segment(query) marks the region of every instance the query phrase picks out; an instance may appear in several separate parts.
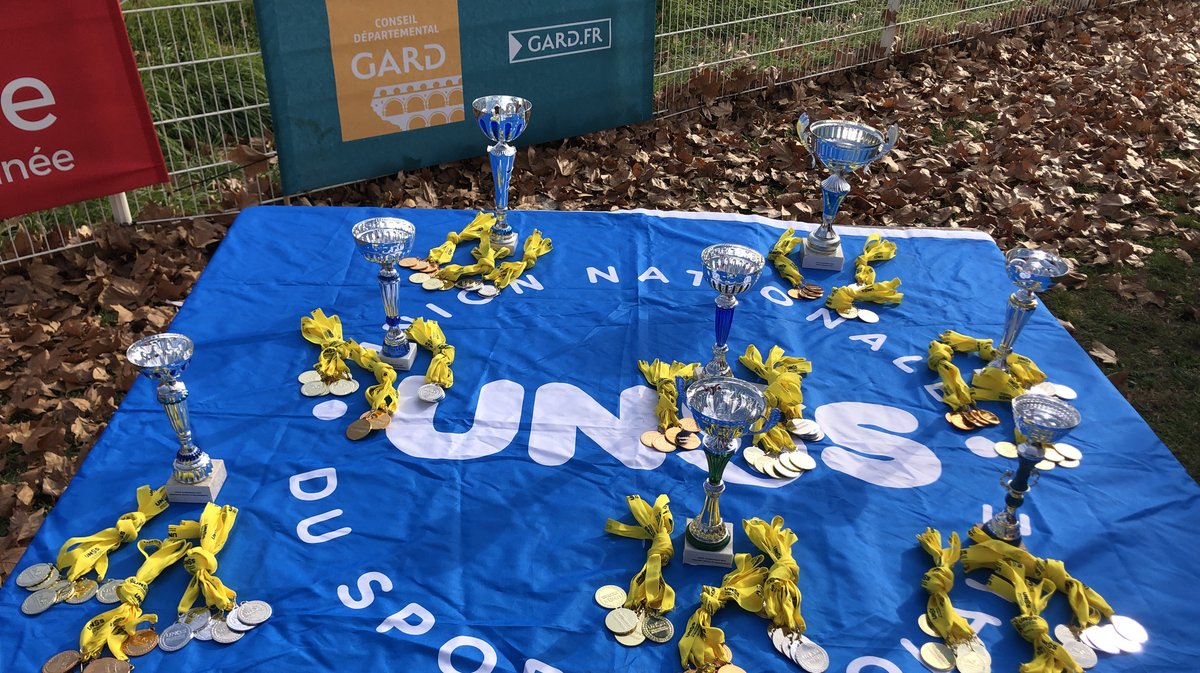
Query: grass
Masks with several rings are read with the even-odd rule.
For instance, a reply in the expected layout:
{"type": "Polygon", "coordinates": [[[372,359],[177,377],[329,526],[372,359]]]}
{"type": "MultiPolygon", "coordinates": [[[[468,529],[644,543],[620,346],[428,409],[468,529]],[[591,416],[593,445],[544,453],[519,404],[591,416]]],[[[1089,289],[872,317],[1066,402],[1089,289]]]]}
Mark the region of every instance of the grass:
{"type": "MultiPolygon", "coordinates": [[[[1170,237],[1154,237],[1141,242],[1155,251],[1144,260],[1145,283],[1150,290],[1164,292],[1167,298],[1163,307],[1123,299],[1100,285],[1099,276],[1115,273],[1128,277],[1138,276],[1140,270],[1107,266],[1082,268],[1092,279],[1087,289],[1047,293],[1044,298],[1047,305],[1059,318],[1075,324],[1075,338],[1086,347],[1098,340],[1115,351],[1120,361],[1115,365],[1096,364],[1108,375],[1129,376],[1123,388],[1128,399],[1195,479],[1200,480],[1200,443],[1194,435],[1194,419],[1200,417],[1200,398],[1196,394],[1196,383],[1200,378],[1200,315],[1194,309],[1200,305],[1200,263],[1189,264],[1174,255],[1179,241],[1170,237]]],[[[1175,224],[1194,227],[1195,218],[1182,212],[1184,200],[1167,195],[1158,200],[1176,212],[1175,224]]]]}

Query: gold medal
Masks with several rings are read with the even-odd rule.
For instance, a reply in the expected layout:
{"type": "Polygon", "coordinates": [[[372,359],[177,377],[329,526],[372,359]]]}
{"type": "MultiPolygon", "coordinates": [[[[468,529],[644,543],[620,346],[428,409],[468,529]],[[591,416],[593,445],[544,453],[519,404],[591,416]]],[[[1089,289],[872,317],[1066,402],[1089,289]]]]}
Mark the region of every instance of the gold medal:
{"type": "Polygon", "coordinates": [[[346,434],[347,438],[355,441],[365,438],[373,429],[372,424],[365,419],[359,418],[353,422],[347,427],[346,434]]]}
{"type": "Polygon", "coordinates": [[[937,671],[947,672],[954,669],[954,654],[952,650],[944,644],[935,642],[927,642],[920,649],[920,655],[923,662],[931,668],[937,671]]]}
{"type": "Polygon", "coordinates": [[[359,417],[368,421],[372,430],[379,430],[384,429],[390,424],[392,417],[387,412],[380,410],[372,410],[359,417]]]}
{"type": "Polygon", "coordinates": [[[645,446],[649,448],[653,448],[656,439],[664,436],[657,431],[647,431],[640,436],[640,442],[645,446]]]}
{"type": "Polygon", "coordinates": [[[699,448],[701,444],[701,440],[697,433],[682,431],[677,437],[676,444],[680,449],[689,450],[699,448]]]}
{"type": "Polygon", "coordinates": [[[655,438],[651,448],[664,453],[669,453],[673,452],[678,448],[673,443],[669,442],[665,436],[660,434],[659,436],[655,438]]]}
{"type": "Polygon", "coordinates": [[[959,430],[968,431],[972,430],[973,426],[968,425],[964,420],[963,415],[961,411],[952,411],[946,413],[944,417],[948,423],[959,430]]]}
{"type": "Polygon", "coordinates": [[[682,430],[679,426],[674,426],[669,428],[663,433],[667,441],[674,445],[678,445],[677,438],[682,430]]]}
{"type": "Polygon", "coordinates": [[[693,433],[698,433],[700,430],[699,426],[693,418],[681,418],[678,425],[683,429],[693,433]]]}

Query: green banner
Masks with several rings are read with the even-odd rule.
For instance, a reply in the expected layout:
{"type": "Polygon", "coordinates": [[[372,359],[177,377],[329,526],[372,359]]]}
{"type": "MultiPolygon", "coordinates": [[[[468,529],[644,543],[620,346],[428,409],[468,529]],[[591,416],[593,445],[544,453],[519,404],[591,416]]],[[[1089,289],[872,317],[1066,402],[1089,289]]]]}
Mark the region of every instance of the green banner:
{"type": "Polygon", "coordinates": [[[516,144],[534,144],[641,121],[651,116],[655,2],[648,0],[471,1],[458,3],[443,0],[255,0],[255,4],[284,188],[289,194],[485,154],[488,141],[476,125],[470,107],[472,99],[489,94],[508,94],[530,99],[533,110],[528,130],[516,144]]]}

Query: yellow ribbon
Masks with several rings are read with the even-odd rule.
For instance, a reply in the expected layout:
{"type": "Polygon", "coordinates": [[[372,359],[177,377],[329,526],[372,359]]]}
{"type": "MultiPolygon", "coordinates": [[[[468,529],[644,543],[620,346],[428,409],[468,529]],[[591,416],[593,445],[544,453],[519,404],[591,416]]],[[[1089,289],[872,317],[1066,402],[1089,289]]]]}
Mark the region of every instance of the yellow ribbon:
{"type": "Polygon", "coordinates": [[[701,366],[697,363],[681,363],[674,360],[670,365],[658,359],[648,362],[640,359],[637,366],[647,382],[656,388],[658,399],[655,412],[658,419],[658,428],[661,433],[679,424],[678,409],[678,391],[676,383],[676,376],[688,381],[695,377],[696,370],[701,366]]]}
{"type": "Polygon", "coordinates": [[[954,352],[950,346],[938,341],[930,341],[928,352],[927,366],[938,374],[943,383],[942,394],[942,401],[953,409],[958,410],[971,406],[975,400],[972,392],[963,379],[957,366],[952,363],[952,359],[954,352]]]}
{"type": "Polygon", "coordinates": [[[147,540],[138,543],[138,549],[145,558],[135,575],[123,581],[116,590],[122,604],[90,619],[80,633],[80,648],[84,661],[98,657],[106,645],[116,658],[127,661],[128,657],[122,650],[122,645],[128,637],[137,631],[139,625],[143,623],[157,624],[157,615],[142,613],[141,606],[149,586],[165,569],[182,558],[192,545],[188,540],[168,537],[165,541],[147,540]],[[149,547],[158,547],[153,553],[146,552],[149,547]]]}
{"type": "Polygon", "coordinates": [[[178,605],[178,613],[183,614],[190,610],[199,596],[203,594],[206,604],[223,612],[229,611],[236,603],[236,592],[226,586],[215,574],[218,564],[215,556],[225,545],[237,516],[238,509],[230,505],[220,506],[210,502],[206,504],[199,521],[185,520],[169,528],[171,538],[198,539],[200,544],[189,549],[184,556],[184,567],[192,576],[178,605]]]}
{"type": "Polygon", "coordinates": [[[801,613],[801,594],[798,587],[799,567],[792,555],[792,546],[799,539],[791,529],[783,529],[784,519],[780,516],[775,516],[770,523],[758,518],[743,521],[743,526],[749,540],[773,561],[763,585],[764,609],[772,623],[790,633],[803,634],[807,628],[801,613]]]}
{"type": "Polygon", "coordinates": [[[349,368],[342,360],[349,358],[365,369],[372,371],[378,384],[366,388],[365,396],[372,409],[387,412],[389,416],[395,413],[398,403],[398,393],[395,387],[396,373],[392,366],[382,361],[375,351],[364,348],[352,340],[344,340],[340,318],[336,315],[326,316],[321,309],[316,309],[307,317],[301,317],[301,330],[304,338],[322,348],[316,368],[327,382],[349,377],[349,368]]]}
{"type": "Polygon", "coordinates": [[[486,276],[494,271],[496,260],[506,257],[511,253],[507,247],[501,247],[496,250],[491,249],[490,239],[485,236],[480,239],[478,246],[472,250],[472,255],[477,260],[475,264],[466,266],[453,264],[442,267],[435,275],[441,280],[454,282],[465,276],[486,276]]]}
{"type": "Polygon", "coordinates": [[[800,287],[804,282],[804,278],[796,265],[788,256],[804,239],[794,236],[795,230],[790,228],[781,234],[769,252],[768,257],[782,278],[794,288],[800,287]]]}
{"type": "Polygon", "coordinates": [[[992,339],[978,339],[950,330],[946,330],[939,335],[939,341],[949,346],[959,353],[976,353],[983,359],[990,362],[996,355],[992,339]]]}
{"type": "Polygon", "coordinates": [[[1048,624],[1040,615],[1054,591],[1054,586],[1048,579],[1028,581],[1023,564],[1004,558],[995,568],[996,573],[1006,580],[1007,596],[1018,605],[1019,615],[1010,621],[1021,636],[1033,645],[1034,657],[1031,661],[1022,664],[1019,669],[1020,673],[1061,673],[1066,670],[1072,673],[1082,673],[1082,668],[1061,645],[1051,638],[1048,624]]]}
{"type": "Polygon", "coordinates": [[[425,375],[425,382],[434,384],[444,389],[449,389],[453,384],[453,373],[451,367],[455,357],[455,348],[447,343],[444,333],[436,321],[417,318],[408,329],[408,335],[418,344],[432,353],[432,358],[425,375]]]}
{"type": "Polygon", "coordinates": [[[836,311],[848,310],[856,301],[867,301],[882,304],[901,304],[904,295],[895,289],[902,283],[898,277],[890,281],[875,282],[855,288],[848,286],[834,288],[826,300],[826,306],[836,311]]]}
{"type": "Polygon", "coordinates": [[[869,236],[864,246],[863,252],[855,261],[856,267],[855,280],[858,285],[869,285],[875,283],[876,272],[869,264],[875,262],[886,261],[894,258],[896,254],[896,246],[894,242],[882,239],[881,235],[876,233],[869,236]]]}
{"type": "Polygon", "coordinates": [[[764,394],[769,409],[779,409],[781,421],[762,432],[762,421],[757,421],[753,429],[757,432],[752,441],[765,451],[776,454],[780,452],[795,449],[795,443],[785,423],[792,420],[802,418],[802,376],[812,372],[812,363],[805,358],[785,355],[784,349],[776,345],[769,349],[767,359],[763,359],[759,350],[752,343],[738,360],[750,371],[767,382],[764,394]]]}
{"type": "MultiPolygon", "coordinates": [[[[964,551],[962,557],[964,567],[968,572],[978,569],[995,569],[1004,559],[1021,564],[1027,576],[1050,581],[1055,588],[1066,595],[1078,630],[1094,625],[1114,614],[1113,608],[1098,592],[1069,574],[1061,561],[1036,557],[1026,550],[991,538],[979,526],[975,526],[967,533],[973,544],[964,551]]],[[[998,582],[994,589],[1004,592],[1003,582],[998,582]]]]}
{"type": "MultiPolygon", "coordinates": [[[[1046,376],[1030,358],[1011,352],[1005,359],[1010,372],[990,367],[985,368],[974,376],[971,383],[975,399],[995,401],[1008,401],[1036,385],[1046,380],[1046,376]]],[[[991,339],[978,339],[947,329],[939,335],[939,341],[958,353],[974,353],[986,361],[991,362],[998,354],[991,339]]]]}
{"type": "Polygon", "coordinates": [[[968,622],[956,612],[948,595],[954,584],[954,565],[960,554],[961,541],[956,531],[949,537],[949,547],[943,548],[941,534],[937,529],[927,528],[925,532],[916,536],[920,545],[933,559],[933,566],[922,578],[922,586],[929,594],[926,613],[926,617],[934,631],[950,646],[973,639],[975,635],[968,622]]]}
{"type": "Polygon", "coordinates": [[[108,566],[108,555],[121,545],[136,539],[145,523],[166,509],[168,505],[165,486],[152,491],[149,486],[143,485],[136,490],[137,509],[120,516],[113,526],[89,536],[69,538],[61,547],[55,563],[67,579],[73,582],[94,569],[101,580],[105,578],[108,566]]]}
{"type": "Polygon", "coordinates": [[[975,399],[1006,402],[1026,392],[1024,388],[1016,378],[1000,369],[992,367],[985,367],[972,377],[972,389],[975,399]]]}
{"type": "Polygon", "coordinates": [[[764,557],[742,553],[735,555],[734,569],[724,576],[720,587],[702,586],[698,608],[689,619],[679,643],[681,662],[684,667],[698,669],[723,658],[724,631],[712,625],[712,617],[727,603],[732,600],[749,613],[757,613],[763,610],[763,585],[769,574],[767,568],[761,566],[764,557]]]}
{"type": "Polygon", "coordinates": [[[523,246],[524,254],[520,261],[512,262],[506,262],[485,277],[492,282],[499,289],[505,288],[524,273],[528,268],[532,268],[538,258],[550,252],[553,248],[552,240],[543,236],[541,232],[535,229],[526,239],[523,246]]]}
{"type": "Polygon", "coordinates": [[[460,232],[451,232],[447,234],[446,242],[430,250],[426,258],[430,262],[440,265],[449,262],[453,257],[459,243],[475,240],[483,240],[485,235],[493,225],[495,221],[494,214],[481,212],[460,232]]]}
{"type": "Polygon", "coordinates": [[[671,538],[674,524],[668,496],[664,494],[658,496],[652,507],[638,495],[627,496],[627,504],[638,525],[625,524],[612,519],[606,522],[605,531],[623,537],[651,541],[644,566],[631,580],[625,607],[638,610],[647,609],[659,614],[667,613],[675,607],[675,592],[667,583],[662,574],[662,569],[673,557],[674,550],[671,538]]]}

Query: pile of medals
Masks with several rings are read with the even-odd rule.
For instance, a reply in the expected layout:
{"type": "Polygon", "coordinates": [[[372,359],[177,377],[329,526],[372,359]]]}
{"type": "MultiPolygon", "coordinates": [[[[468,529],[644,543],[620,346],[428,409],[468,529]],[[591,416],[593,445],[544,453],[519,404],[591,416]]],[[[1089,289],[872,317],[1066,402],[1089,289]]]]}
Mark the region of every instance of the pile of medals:
{"type": "Polygon", "coordinates": [[[975,353],[989,362],[996,356],[990,339],[980,340],[948,330],[939,335],[939,339],[929,342],[927,366],[938,374],[942,382],[942,401],[951,408],[944,416],[948,423],[959,430],[968,431],[1000,424],[1000,418],[992,412],[980,409],[976,405],[978,400],[1006,402],[1045,380],[1045,374],[1029,359],[1014,353],[1008,359],[1013,373],[990,367],[978,371],[973,378],[973,385],[968,387],[952,360],[955,353],[975,353]]]}
{"type": "Polygon", "coordinates": [[[26,568],[15,577],[15,584],[32,592],[21,605],[21,612],[30,616],[40,614],[60,603],[82,604],[94,597],[101,603],[112,604],[119,602],[116,590],[122,581],[113,579],[103,581],[108,567],[108,555],[126,542],[137,538],[144,524],[169,507],[165,487],[153,490],[148,486],[141,486],[135,491],[137,509],[120,516],[113,526],[88,536],[70,538],[61,547],[55,563],[37,563],[26,568]],[[96,574],[96,580],[85,577],[94,570],[96,574]]]}
{"type": "Polygon", "coordinates": [[[768,254],[768,259],[776,269],[783,280],[792,287],[786,292],[790,298],[797,300],[813,300],[824,296],[825,291],[821,286],[811,283],[807,283],[796,265],[788,256],[804,239],[794,236],[794,229],[788,228],[777,240],[768,254]]]}
{"type": "Polygon", "coordinates": [[[803,410],[802,377],[812,372],[812,365],[805,357],[787,356],[780,346],[771,346],[765,359],[752,343],[738,359],[746,368],[767,383],[764,392],[768,407],[780,411],[780,422],[769,428],[756,430],[753,438],[754,444],[741,452],[747,464],[763,475],[779,479],[790,479],[798,477],[816,467],[816,462],[807,452],[799,448],[792,439],[793,435],[805,442],[819,442],[826,436],[817,422],[802,417],[803,410]]]}
{"type": "Polygon", "coordinates": [[[503,259],[515,252],[506,247],[492,248],[488,234],[495,220],[491,213],[480,213],[462,231],[448,233],[446,242],[430,250],[425,258],[407,257],[400,260],[398,265],[413,271],[408,280],[429,291],[440,291],[454,289],[477,293],[482,298],[494,297],[536,263],[537,259],[554,249],[552,241],[536,229],[524,240],[522,259],[497,264],[497,260],[503,259]],[[478,240],[478,246],[470,252],[476,261],[473,265],[464,266],[450,263],[459,244],[478,240]]]}
{"type": "MultiPolygon", "coordinates": [[[[1061,442],[1050,444],[1043,444],[1042,446],[1045,452],[1044,459],[1036,464],[1034,468],[1043,472],[1059,467],[1072,470],[1080,465],[1083,455],[1082,451],[1075,446],[1061,442]]],[[[997,442],[992,446],[996,454],[1004,458],[1014,459],[1018,457],[1017,445],[1009,442],[997,442]]]]}
{"type": "Polygon", "coordinates": [[[457,289],[478,293],[480,297],[488,298],[497,296],[500,291],[496,286],[474,278],[461,278],[457,281],[443,280],[436,277],[441,269],[439,265],[428,260],[422,260],[415,257],[407,257],[399,261],[399,266],[415,271],[407,278],[410,282],[420,285],[424,290],[435,291],[457,289]]]}
{"type": "Polygon", "coordinates": [[[332,393],[337,394],[351,382],[350,392],[358,391],[359,385],[351,376],[349,367],[344,360],[349,359],[373,373],[378,385],[368,387],[364,395],[371,407],[348,426],[346,436],[353,440],[363,439],[374,430],[384,430],[390,423],[398,405],[398,392],[395,387],[397,375],[393,367],[381,360],[375,351],[364,348],[353,340],[344,340],[340,318],[336,315],[326,316],[321,309],[315,309],[310,316],[301,317],[301,329],[303,337],[321,349],[319,357],[312,370],[300,374],[298,378],[303,383],[302,394],[316,396],[332,393]]]}
{"type": "Polygon", "coordinates": [[[881,304],[901,304],[904,295],[895,289],[902,283],[898,277],[888,281],[877,281],[875,270],[870,263],[893,259],[896,254],[896,246],[894,242],[882,239],[879,234],[871,234],[866,240],[862,254],[855,259],[855,283],[848,286],[834,288],[826,301],[826,306],[845,319],[857,319],[867,323],[879,323],[879,315],[873,311],[854,306],[854,302],[865,301],[881,304]]]}
{"type": "Polygon", "coordinates": [[[610,519],[606,522],[605,531],[622,537],[650,541],[645,563],[632,579],[628,593],[616,585],[605,585],[595,592],[595,602],[610,610],[604,623],[620,644],[631,647],[639,645],[648,640],[655,643],[669,642],[674,636],[674,626],[664,615],[674,608],[675,592],[666,582],[662,572],[675,554],[671,538],[674,526],[667,495],[659,495],[652,506],[637,495],[630,495],[625,499],[637,525],[626,524],[610,519]]]}
{"type": "Polygon", "coordinates": [[[924,632],[943,639],[951,648],[928,642],[921,649],[922,660],[933,670],[947,672],[956,668],[961,673],[989,673],[991,659],[964,619],[957,614],[946,595],[953,583],[955,559],[961,559],[965,571],[986,570],[992,572],[986,587],[1001,597],[1017,605],[1020,614],[1011,621],[1019,634],[1033,646],[1034,658],[1021,670],[1068,671],[1093,668],[1098,662],[1097,651],[1113,654],[1141,652],[1150,637],[1140,623],[1129,617],[1115,614],[1110,605],[1092,588],[1070,575],[1061,561],[1035,557],[1024,549],[990,537],[978,525],[968,532],[973,544],[961,551],[957,532],[951,535],[949,548],[941,549],[941,534],[931,528],[917,537],[922,547],[935,558],[935,566],[921,581],[930,594],[929,610],[917,623],[924,632]],[[1067,596],[1073,620],[1072,624],[1059,624],[1052,630],[1057,642],[1050,637],[1051,629],[1040,614],[1057,591],[1067,596]]]}
{"type": "Polygon", "coordinates": [[[657,401],[655,413],[658,421],[658,429],[642,433],[639,441],[645,446],[667,454],[678,449],[690,450],[700,447],[699,427],[693,418],[680,418],[680,390],[695,377],[700,365],[694,363],[666,362],[656,359],[652,361],[638,360],[638,366],[646,381],[657,390],[657,401]]]}

